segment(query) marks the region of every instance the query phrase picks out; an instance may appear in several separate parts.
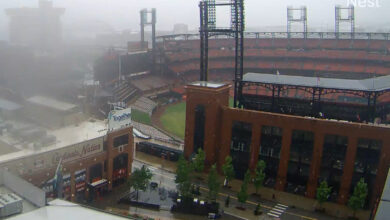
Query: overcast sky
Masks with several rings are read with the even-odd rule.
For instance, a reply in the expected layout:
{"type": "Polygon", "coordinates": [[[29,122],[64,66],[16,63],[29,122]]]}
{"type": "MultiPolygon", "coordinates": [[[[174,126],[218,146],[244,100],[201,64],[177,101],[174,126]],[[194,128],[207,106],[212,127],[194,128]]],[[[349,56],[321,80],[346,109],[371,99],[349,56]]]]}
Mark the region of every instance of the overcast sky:
{"type": "MultiPolygon", "coordinates": [[[[143,8],[157,8],[158,29],[163,30],[171,30],[174,23],[187,23],[191,29],[199,27],[199,11],[198,6],[199,0],[54,0],[54,5],[58,7],[62,7],[66,8],[66,12],[63,18],[64,26],[68,26],[97,21],[106,23],[112,26],[115,30],[120,31],[126,29],[139,30],[139,10],[143,8]]],[[[334,27],[334,7],[336,4],[347,5],[350,0],[245,0],[247,24],[248,27],[275,26],[286,26],[286,9],[287,5],[296,6],[306,5],[308,8],[308,19],[309,31],[311,26],[319,26],[325,28],[323,29],[334,27]]],[[[381,25],[390,23],[390,0],[368,0],[371,1],[376,1],[380,4],[373,8],[363,7],[356,7],[356,22],[357,26],[377,25],[379,29],[381,25]]],[[[7,29],[8,19],[4,12],[4,8],[19,7],[36,7],[39,0],[0,0],[0,40],[5,38],[7,29]]],[[[221,25],[228,18],[224,15],[219,16],[221,25]]]]}

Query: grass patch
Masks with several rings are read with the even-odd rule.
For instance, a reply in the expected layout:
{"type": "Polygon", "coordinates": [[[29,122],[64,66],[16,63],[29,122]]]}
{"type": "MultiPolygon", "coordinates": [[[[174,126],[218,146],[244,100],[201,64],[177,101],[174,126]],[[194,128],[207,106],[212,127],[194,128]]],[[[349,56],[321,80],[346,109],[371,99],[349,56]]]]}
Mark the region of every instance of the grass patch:
{"type": "Polygon", "coordinates": [[[152,125],[151,118],[147,113],[139,111],[140,110],[132,109],[132,120],[136,121],[137,122],[149,125],[152,125]]]}
{"type": "Polygon", "coordinates": [[[164,113],[161,117],[160,120],[165,129],[166,130],[171,133],[180,138],[184,139],[185,129],[185,124],[186,106],[186,102],[182,102],[177,104],[167,107],[164,113]]]}

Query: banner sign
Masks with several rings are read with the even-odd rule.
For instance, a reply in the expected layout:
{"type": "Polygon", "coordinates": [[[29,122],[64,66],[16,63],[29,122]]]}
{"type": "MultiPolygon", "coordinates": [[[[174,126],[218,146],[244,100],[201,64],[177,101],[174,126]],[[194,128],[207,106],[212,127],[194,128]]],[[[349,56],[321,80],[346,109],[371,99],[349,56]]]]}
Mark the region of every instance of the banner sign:
{"type": "Polygon", "coordinates": [[[131,125],[131,108],[126,108],[128,109],[118,110],[113,110],[109,113],[108,120],[108,127],[109,131],[115,130],[123,128],[128,127],[131,125]]]}

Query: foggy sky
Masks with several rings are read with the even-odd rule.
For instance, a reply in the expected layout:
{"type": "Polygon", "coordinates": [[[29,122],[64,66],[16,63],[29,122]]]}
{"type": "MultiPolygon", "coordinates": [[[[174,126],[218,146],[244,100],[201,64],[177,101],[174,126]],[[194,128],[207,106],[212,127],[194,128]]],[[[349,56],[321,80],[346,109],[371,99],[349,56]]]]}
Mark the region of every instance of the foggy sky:
{"type": "MultiPolygon", "coordinates": [[[[65,27],[77,26],[81,23],[101,22],[112,26],[115,30],[120,31],[127,29],[135,30],[139,30],[139,10],[143,8],[156,8],[158,22],[157,26],[159,30],[172,30],[174,23],[185,23],[189,25],[190,29],[196,29],[199,25],[199,11],[198,6],[199,0],[54,0],[54,6],[67,8],[62,20],[65,27]]],[[[303,5],[308,6],[308,24],[309,28],[315,26],[325,29],[334,27],[334,7],[336,4],[347,5],[349,0],[245,0],[246,8],[246,19],[247,27],[282,26],[286,26],[286,7],[290,5],[296,7],[303,5]]],[[[357,26],[378,26],[378,28],[384,24],[390,24],[390,0],[372,0],[379,2],[380,7],[370,8],[362,8],[356,7],[355,12],[357,26]]],[[[0,0],[0,39],[6,39],[8,35],[7,33],[8,19],[4,12],[4,8],[21,7],[36,7],[38,4],[38,0],[0,0]]],[[[220,24],[223,24],[229,19],[224,15],[218,16],[220,24]]]]}

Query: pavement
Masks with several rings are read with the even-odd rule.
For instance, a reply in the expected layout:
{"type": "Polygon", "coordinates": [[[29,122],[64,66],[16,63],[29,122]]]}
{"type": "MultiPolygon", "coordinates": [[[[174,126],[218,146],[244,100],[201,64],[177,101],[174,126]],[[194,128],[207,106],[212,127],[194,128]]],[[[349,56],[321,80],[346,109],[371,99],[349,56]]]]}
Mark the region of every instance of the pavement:
{"type": "MultiPolygon", "coordinates": [[[[222,187],[218,196],[217,200],[220,204],[220,207],[224,212],[222,219],[249,220],[285,219],[288,220],[325,220],[338,219],[326,215],[297,208],[291,207],[285,204],[275,201],[266,200],[257,195],[250,195],[247,201],[243,206],[245,210],[238,209],[241,205],[237,200],[236,193],[237,186],[230,188],[222,187]],[[261,206],[262,215],[258,216],[254,216],[254,210],[259,202],[261,206]],[[228,196],[230,197],[230,203],[229,207],[225,207],[225,201],[228,196]]],[[[94,201],[91,205],[97,208],[103,209],[107,211],[118,213],[123,215],[136,214],[144,217],[148,217],[156,219],[188,219],[195,220],[208,218],[204,216],[200,216],[172,213],[166,208],[159,210],[152,210],[134,207],[123,204],[116,204],[120,197],[129,192],[129,187],[125,184],[114,190],[99,201],[94,201]]],[[[148,155],[143,155],[142,159],[134,158],[133,169],[139,168],[145,166],[150,169],[153,174],[152,181],[158,183],[160,187],[163,187],[168,190],[176,189],[174,167],[166,165],[162,165],[163,161],[159,158],[148,155]]],[[[200,187],[202,195],[200,198],[205,198],[208,193],[207,184],[198,179],[196,182],[200,187]]],[[[239,185],[239,181],[230,184],[239,185]]],[[[203,180],[207,179],[205,174],[203,180]]]]}

